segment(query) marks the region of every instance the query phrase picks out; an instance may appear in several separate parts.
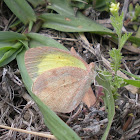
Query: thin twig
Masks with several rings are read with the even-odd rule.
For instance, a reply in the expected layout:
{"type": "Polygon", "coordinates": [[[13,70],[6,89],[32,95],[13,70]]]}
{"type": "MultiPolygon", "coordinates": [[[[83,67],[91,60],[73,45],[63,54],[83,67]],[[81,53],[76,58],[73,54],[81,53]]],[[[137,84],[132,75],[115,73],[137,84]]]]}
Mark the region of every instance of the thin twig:
{"type": "MultiPolygon", "coordinates": [[[[90,46],[90,44],[87,39],[83,33],[79,33],[79,34],[75,36],[80,39],[84,44],[83,47],[88,50],[96,56],[95,49],[94,48],[90,46]]],[[[128,85],[124,87],[126,88],[126,89],[130,91],[134,94],[138,92],[138,88],[134,86],[130,85],[128,85]]],[[[101,57],[103,62],[106,68],[110,71],[112,71],[110,64],[110,62],[102,56],[101,57]]],[[[120,71],[118,71],[117,74],[119,76],[126,79],[129,79],[125,74],[120,71]]]]}
{"type": "Polygon", "coordinates": [[[26,130],[22,129],[14,128],[8,126],[0,125],[0,127],[6,129],[20,132],[28,134],[30,134],[43,137],[52,139],[56,140],[55,136],[52,135],[39,132],[31,131],[26,130]]]}
{"type": "Polygon", "coordinates": [[[125,17],[127,12],[129,1],[130,0],[125,0],[124,3],[122,10],[122,11],[124,14],[123,21],[125,17]]]}

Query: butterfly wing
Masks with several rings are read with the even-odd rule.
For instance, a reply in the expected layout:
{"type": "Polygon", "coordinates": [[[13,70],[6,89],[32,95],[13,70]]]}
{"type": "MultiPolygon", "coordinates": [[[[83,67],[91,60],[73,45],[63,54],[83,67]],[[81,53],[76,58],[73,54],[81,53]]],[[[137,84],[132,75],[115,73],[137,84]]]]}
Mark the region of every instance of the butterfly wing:
{"type": "Polygon", "coordinates": [[[90,87],[86,93],[82,100],[82,102],[84,102],[89,108],[95,104],[96,100],[96,98],[91,87],[90,87]]]}
{"type": "Polygon", "coordinates": [[[76,108],[78,106],[86,92],[87,92],[91,84],[91,82],[90,78],[85,70],[79,68],[73,67],[61,67],[63,68],[58,68],[51,70],[49,70],[40,75],[34,83],[32,89],[33,93],[34,93],[47,105],[53,110],[57,112],[61,112],[66,113],[70,112],[76,108]]]}
{"type": "MultiPolygon", "coordinates": [[[[28,72],[34,83],[33,88],[33,92],[39,96],[43,97],[43,101],[48,103],[45,104],[50,104],[51,107],[52,105],[53,110],[55,110],[58,112],[69,112],[75,108],[79,103],[83,97],[85,93],[86,92],[81,90],[82,88],[81,84],[85,87],[84,83],[85,81],[83,80],[86,72],[87,67],[88,69],[88,64],[78,55],[74,49],[73,47],[70,52],[61,50],[56,48],[48,47],[39,47],[35,48],[32,48],[26,51],[25,56],[25,64],[28,72]],[[66,97],[66,102],[63,103],[65,104],[60,104],[58,108],[54,106],[55,104],[56,103],[52,103],[48,102],[52,100],[57,94],[58,93],[59,96],[59,94],[63,97],[66,97]],[[48,74],[47,74],[50,70],[59,68],[63,68],[63,67],[65,68],[60,70],[60,74],[50,74],[50,78],[48,80],[48,74]],[[59,86],[62,81],[57,79],[63,79],[63,80],[68,82],[69,80],[69,84],[65,83],[66,86],[59,86]],[[75,68],[73,71],[72,70],[68,72],[66,67],[68,67],[71,66],[75,68]],[[75,73],[79,72],[78,73],[77,77],[75,74],[71,74],[71,72],[77,72],[75,73]],[[63,74],[63,77],[61,77],[61,73],[62,71],[67,74],[63,74]],[[68,96],[67,98],[67,94],[70,90],[70,97],[68,96]],[[60,94],[62,92],[61,91],[67,91],[67,93],[63,92],[63,94],[60,94]],[[78,101],[76,101],[77,95],[78,97],[78,101]],[[56,89],[58,89],[59,92],[56,92],[56,89]],[[74,98],[69,98],[74,95],[74,98]],[[47,93],[52,93],[49,95],[45,93],[47,93]],[[82,80],[79,81],[78,78],[82,80]],[[50,92],[46,92],[46,89],[48,91],[50,92]],[[82,94],[81,98],[79,96],[82,94]],[[53,82],[52,78],[53,79],[55,80],[53,82]],[[80,85],[79,89],[78,85],[80,85]],[[47,88],[43,88],[46,86],[47,88]],[[65,70],[65,71],[62,70],[66,69],[65,70]],[[44,87],[41,86],[44,85],[44,87]],[[78,69],[80,68],[81,70],[78,69]]],[[[62,99],[58,96],[55,100],[55,102],[56,102],[62,99]]],[[[88,96],[92,93],[88,91],[85,96],[87,97],[88,96]]],[[[58,70],[54,70],[53,73],[54,71],[56,72],[58,70]]]]}
{"type": "Polygon", "coordinates": [[[82,60],[80,56],[75,53],[73,55],[71,52],[62,50],[57,48],[49,47],[38,47],[36,48],[32,48],[26,51],[25,56],[25,64],[30,77],[33,81],[37,80],[35,79],[44,72],[48,70],[60,67],[64,67],[68,66],[77,67],[86,70],[86,66],[87,64],[82,60]]]}

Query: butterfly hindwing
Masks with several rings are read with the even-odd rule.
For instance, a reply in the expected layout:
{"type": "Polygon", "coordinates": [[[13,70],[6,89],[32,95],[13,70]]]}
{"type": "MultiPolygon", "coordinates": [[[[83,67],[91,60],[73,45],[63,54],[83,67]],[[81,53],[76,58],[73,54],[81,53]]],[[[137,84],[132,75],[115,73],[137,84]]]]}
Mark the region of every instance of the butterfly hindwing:
{"type": "Polygon", "coordinates": [[[82,69],[73,67],[66,67],[64,68],[58,68],[51,70],[47,71],[40,75],[34,83],[32,89],[35,94],[47,105],[53,110],[57,112],[61,112],[65,113],[70,112],[76,108],[78,106],[86,92],[87,92],[90,86],[90,83],[86,81],[88,80],[86,71],[82,69]]]}

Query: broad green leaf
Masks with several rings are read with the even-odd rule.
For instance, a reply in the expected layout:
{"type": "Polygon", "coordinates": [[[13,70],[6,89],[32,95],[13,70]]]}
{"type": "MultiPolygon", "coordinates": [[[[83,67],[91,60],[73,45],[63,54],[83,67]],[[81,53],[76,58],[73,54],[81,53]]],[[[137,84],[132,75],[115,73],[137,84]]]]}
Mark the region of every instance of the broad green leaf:
{"type": "Polygon", "coordinates": [[[28,4],[26,0],[4,0],[4,1],[11,11],[25,24],[29,24],[28,23],[36,21],[36,17],[34,12],[30,5],[28,4]]]}
{"type": "Polygon", "coordinates": [[[94,10],[95,9],[99,11],[102,11],[107,10],[108,11],[110,3],[110,2],[114,2],[115,4],[115,0],[94,0],[93,3],[94,10]]]}
{"type": "Polygon", "coordinates": [[[2,42],[1,40],[0,44],[0,48],[2,48],[6,46],[12,46],[16,43],[12,42],[2,42]]]}
{"type": "Polygon", "coordinates": [[[112,31],[93,21],[85,17],[78,17],[80,18],[73,16],[68,16],[56,14],[49,13],[47,14],[43,14],[39,17],[45,21],[45,23],[43,25],[44,28],[52,28],[60,31],[67,32],[91,32],[104,34],[106,33],[111,34],[112,32],[112,31]]]}
{"type": "Polygon", "coordinates": [[[71,4],[69,0],[49,0],[51,6],[48,6],[48,8],[55,10],[55,11],[60,14],[43,14],[43,18],[42,16],[40,17],[45,19],[45,23],[44,23],[43,27],[51,28],[62,31],[67,32],[91,32],[105,34],[110,34],[114,33],[112,31],[97,23],[84,16],[79,12],[75,13],[73,7],[70,6],[71,4]]]}
{"type": "Polygon", "coordinates": [[[35,33],[30,33],[26,35],[28,36],[26,37],[29,37],[31,39],[29,44],[31,48],[33,47],[46,46],[50,46],[55,47],[61,49],[67,50],[67,48],[66,48],[55,40],[49,37],[45,36],[35,33]]]}
{"type": "Polygon", "coordinates": [[[35,7],[37,7],[39,5],[45,4],[45,0],[26,0],[29,2],[35,7]]]}
{"type": "Polygon", "coordinates": [[[96,81],[99,82],[97,83],[103,87],[105,95],[103,96],[105,97],[103,97],[106,108],[106,110],[108,113],[108,124],[103,136],[102,135],[102,139],[100,140],[106,140],[109,132],[110,130],[111,125],[115,114],[115,105],[113,95],[111,89],[110,83],[105,76],[99,73],[98,74],[96,77],[96,81]]]}
{"type": "Polygon", "coordinates": [[[73,0],[71,1],[72,5],[71,3],[72,7],[76,8],[75,7],[79,9],[77,10],[84,10],[92,6],[90,1],[88,4],[87,2],[89,1],[87,0],[73,0]]]}
{"type": "Polygon", "coordinates": [[[49,0],[50,4],[50,5],[46,7],[52,9],[61,15],[74,16],[75,16],[75,14],[71,6],[70,5],[70,1],[68,0],[49,0]]]}
{"type": "Polygon", "coordinates": [[[140,46],[140,37],[132,36],[130,36],[128,40],[134,43],[139,46],[140,46]]]}
{"type": "Polygon", "coordinates": [[[124,81],[128,84],[135,86],[140,88],[140,80],[134,80],[128,79],[124,79],[124,81]]]}
{"type": "Polygon", "coordinates": [[[20,72],[21,73],[22,79],[24,83],[26,88],[32,97],[35,102],[36,102],[39,107],[39,108],[42,113],[43,114],[45,123],[50,130],[55,136],[58,140],[80,140],[80,136],[79,138],[78,135],[69,127],[51,110],[45,105],[44,105],[36,95],[31,92],[32,82],[32,81],[29,76],[26,69],[24,61],[24,56],[25,50],[21,52],[17,57],[17,61],[20,72]]]}
{"type": "Polygon", "coordinates": [[[22,49],[23,48],[21,43],[16,43],[15,45],[11,46],[0,47],[0,67],[6,65],[7,64],[16,58],[16,56],[22,49]]]}
{"type": "Polygon", "coordinates": [[[2,42],[5,42],[18,40],[24,40],[27,38],[23,35],[15,32],[5,31],[0,31],[0,45],[2,40],[2,42]]]}

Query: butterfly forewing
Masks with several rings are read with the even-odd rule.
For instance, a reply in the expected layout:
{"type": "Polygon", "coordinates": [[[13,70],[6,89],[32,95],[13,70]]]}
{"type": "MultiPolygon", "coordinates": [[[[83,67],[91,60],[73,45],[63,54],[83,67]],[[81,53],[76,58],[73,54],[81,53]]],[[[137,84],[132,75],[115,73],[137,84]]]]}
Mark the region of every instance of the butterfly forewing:
{"type": "Polygon", "coordinates": [[[44,72],[48,70],[56,68],[61,67],[69,66],[76,67],[86,70],[86,63],[84,63],[79,56],[68,51],[64,51],[56,48],[48,47],[39,47],[35,48],[32,48],[26,51],[25,56],[25,64],[28,72],[33,81],[35,81],[37,77],[43,73],[44,72]]]}

